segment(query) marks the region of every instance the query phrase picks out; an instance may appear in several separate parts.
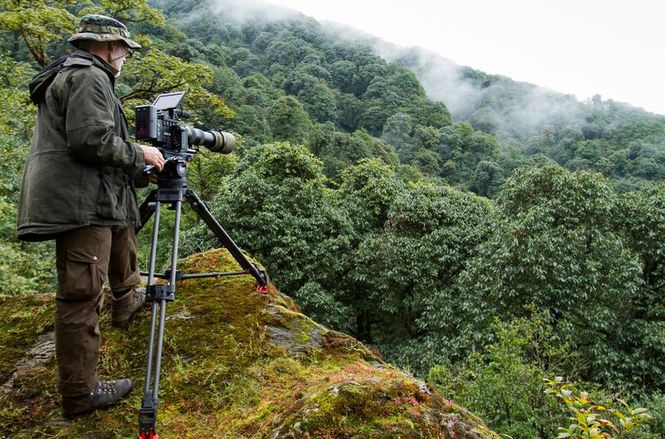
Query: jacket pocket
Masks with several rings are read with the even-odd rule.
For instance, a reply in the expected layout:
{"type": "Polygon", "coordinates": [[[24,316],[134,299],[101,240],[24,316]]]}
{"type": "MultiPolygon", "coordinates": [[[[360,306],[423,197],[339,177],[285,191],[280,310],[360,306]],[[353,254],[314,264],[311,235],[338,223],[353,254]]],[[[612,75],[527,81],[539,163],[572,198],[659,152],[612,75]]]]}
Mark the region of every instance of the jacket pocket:
{"type": "Polygon", "coordinates": [[[127,216],[127,193],[128,187],[126,180],[121,170],[111,169],[105,168],[100,171],[100,186],[96,204],[97,208],[97,213],[100,218],[123,221],[125,221],[127,216]]]}
{"type": "Polygon", "coordinates": [[[102,272],[99,266],[97,257],[89,255],[78,249],[69,249],[67,255],[66,268],[64,274],[64,278],[59,283],[60,286],[57,297],[65,300],[87,300],[95,298],[100,294],[103,284],[102,272]]]}

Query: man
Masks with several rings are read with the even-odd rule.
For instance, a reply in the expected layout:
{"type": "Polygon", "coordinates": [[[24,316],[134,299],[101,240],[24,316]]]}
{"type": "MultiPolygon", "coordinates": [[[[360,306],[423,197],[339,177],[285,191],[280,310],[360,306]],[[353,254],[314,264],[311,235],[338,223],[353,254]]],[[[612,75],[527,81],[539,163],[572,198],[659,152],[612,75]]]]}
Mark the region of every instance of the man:
{"type": "Polygon", "coordinates": [[[103,282],[108,275],[112,294],[112,326],[125,328],[131,316],[144,306],[145,296],[134,288],[141,280],[137,267],[134,229],[139,219],[133,176],[149,163],[159,171],[165,162],[158,148],[130,143],[127,122],[113,85],[131,51],[142,47],[130,38],[126,27],[115,19],[97,14],[82,17],[78,30],[69,40],[78,50],[43,70],[30,84],[31,98],[38,106],[37,120],[30,153],[24,173],[18,216],[18,233],[20,240],[35,241],[55,239],[58,280],[55,322],[59,389],[63,399],[63,412],[66,417],[73,417],[118,402],[131,390],[132,382],[128,379],[100,381],[96,375],[100,338],[98,320],[103,304],[103,282]]]}

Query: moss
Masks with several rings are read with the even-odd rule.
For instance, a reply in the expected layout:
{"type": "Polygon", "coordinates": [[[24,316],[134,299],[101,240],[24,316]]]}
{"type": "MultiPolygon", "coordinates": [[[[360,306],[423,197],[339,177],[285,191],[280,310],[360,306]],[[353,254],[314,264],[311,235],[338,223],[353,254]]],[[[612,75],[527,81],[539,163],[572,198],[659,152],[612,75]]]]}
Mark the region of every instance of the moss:
{"type": "MultiPolygon", "coordinates": [[[[291,299],[283,295],[272,285],[266,294],[256,292],[254,280],[249,275],[229,278],[188,280],[178,283],[175,302],[167,304],[167,318],[160,390],[160,404],[157,425],[161,437],[210,437],[233,438],[276,437],[368,438],[377,437],[496,437],[478,420],[407,374],[382,362],[379,357],[353,338],[327,329],[301,314],[291,299]],[[470,431],[482,432],[448,435],[448,424],[470,431]],[[283,330],[284,340],[275,339],[275,329],[283,330]]],[[[141,403],[149,318],[133,321],[127,332],[111,328],[108,316],[102,317],[102,354],[98,371],[102,378],[126,376],[135,379],[135,391],[118,406],[69,422],[61,417],[56,386],[55,366],[52,359],[22,374],[15,379],[9,391],[0,391],[0,436],[19,437],[74,437],[115,438],[136,437],[138,409],[141,403]]],[[[0,329],[0,373],[10,377],[20,356],[51,328],[53,301],[47,298],[11,298],[0,300],[0,316],[7,324],[0,329]]],[[[212,251],[185,259],[179,266],[183,272],[235,271],[238,267],[226,251],[212,251]]]]}
{"type": "Polygon", "coordinates": [[[23,353],[34,344],[38,336],[53,330],[53,299],[49,296],[38,295],[40,296],[9,297],[0,297],[0,322],[2,322],[2,331],[0,331],[0,383],[5,383],[12,374],[14,366],[23,353]]]}

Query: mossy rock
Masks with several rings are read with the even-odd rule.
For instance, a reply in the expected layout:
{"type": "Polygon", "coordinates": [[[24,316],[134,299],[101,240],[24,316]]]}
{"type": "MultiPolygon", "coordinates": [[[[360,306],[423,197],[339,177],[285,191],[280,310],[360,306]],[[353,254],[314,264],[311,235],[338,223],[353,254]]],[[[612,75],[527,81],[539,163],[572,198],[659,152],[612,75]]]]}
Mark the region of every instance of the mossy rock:
{"type": "MultiPolygon", "coordinates": [[[[378,355],[353,338],[325,328],[300,313],[294,302],[271,286],[267,294],[256,292],[253,277],[241,277],[189,280],[178,283],[175,302],[168,304],[157,423],[157,430],[162,438],[206,437],[214,438],[498,438],[480,420],[410,375],[383,362],[378,355]]],[[[149,323],[149,312],[131,323],[128,332],[112,328],[107,311],[100,322],[103,340],[98,373],[101,379],[129,377],[135,380],[135,388],[130,397],[116,406],[72,421],[65,420],[60,411],[53,341],[54,298],[44,296],[0,298],[0,437],[17,438],[59,437],[96,438],[136,438],[138,429],[138,409],[141,405],[149,323]]],[[[225,250],[216,250],[183,259],[179,267],[184,272],[236,271],[236,264],[225,250]]]]}

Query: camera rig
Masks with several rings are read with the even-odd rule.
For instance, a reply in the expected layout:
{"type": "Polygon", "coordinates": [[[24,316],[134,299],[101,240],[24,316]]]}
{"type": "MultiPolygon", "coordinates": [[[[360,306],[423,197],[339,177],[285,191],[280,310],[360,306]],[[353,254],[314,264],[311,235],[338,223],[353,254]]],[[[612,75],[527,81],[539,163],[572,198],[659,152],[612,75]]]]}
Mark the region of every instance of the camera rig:
{"type": "MultiPolygon", "coordinates": [[[[220,131],[207,131],[179,124],[179,119],[188,119],[191,114],[178,108],[186,92],[173,92],[159,95],[152,104],[135,107],[135,118],[136,126],[135,135],[136,139],[148,141],[154,146],[160,149],[165,159],[164,170],[158,174],[159,180],[167,183],[183,177],[186,167],[186,162],[191,161],[198,150],[190,148],[190,146],[205,146],[209,151],[225,154],[231,153],[235,146],[235,138],[231,133],[220,131]]],[[[154,168],[149,165],[144,172],[151,173],[154,168]]]]}
{"type": "Polygon", "coordinates": [[[221,131],[206,131],[178,124],[179,118],[186,118],[189,114],[177,108],[186,92],[160,94],[153,104],[136,107],[136,139],[149,141],[160,150],[165,158],[164,168],[156,174],[154,166],[146,166],[144,173],[157,175],[157,189],[151,191],[139,208],[141,224],[137,229],[137,234],[154,214],[154,220],[148,273],[140,273],[147,276],[146,300],[151,306],[151,318],[143,399],[139,415],[139,439],[158,439],[156,424],[160,373],[164,332],[166,303],[175,300],[176,281],[193,278],[250,275],[256,279],[258,292],[267,294],[269,281],[267,273],[249,261],[212,214],[207,206],[187,184],[187,164],[198,151],[189,147],[201,145],[214,152],[231,153],[236,143],[232,134],[221,131]],[[178,249],[182,201],[187,202],[212,231],[241,267],[242,271],[217,273],[182,273],[177,269],[178,249]],[[172,241],[170,269],[163,274],[155,273],[155,268],[162,203],[168,204],[175,213],[172,241]],[[166,284],[156,285],[156,278],[167,279],[166,284]]]}

